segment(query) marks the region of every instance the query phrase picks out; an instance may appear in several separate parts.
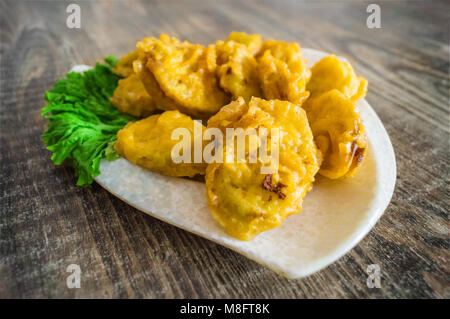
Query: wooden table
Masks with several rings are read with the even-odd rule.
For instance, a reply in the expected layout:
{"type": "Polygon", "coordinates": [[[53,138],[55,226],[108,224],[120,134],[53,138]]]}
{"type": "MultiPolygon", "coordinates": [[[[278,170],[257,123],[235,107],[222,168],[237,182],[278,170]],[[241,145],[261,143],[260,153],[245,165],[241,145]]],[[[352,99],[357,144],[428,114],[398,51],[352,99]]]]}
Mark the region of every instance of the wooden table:
{"type": "Polygon", "coordinates": [[[194,298],[271,298],[387,297],[392,298],[412,297],[429,298],[450,297],[449,255],[449,24],[450,2],[376,1],[381,7],[381,29],[369,29],[366,25],[368,3],[349,1],[320,1],[303,3],[296,1],[169,1],[143,2],[105,1],[96,3],[81,1],[81,29],[68,29],[66,23],[68,2],[1,1],[1,87],[0,268],[0,298],[35,297],[194,298]],[[113,196],[96,184],[88,188],[77,188],[71,168],[54,166],[40,137],[47,124],[40,114],[44,93],[75,64],[91,64],[110,54],[121,55],[132,49],[139,38],[164,32],[195,42],[206,44],[225,37],[231,30],[241,30],[288,41],[300,41],[303,46],[347,56],[359,74],[371,81],[367,98],[383,122],[390,136],[396,153],[398,172],[396,188],[392,201],[381,220],[365,239],[344,257],[325,269],[304,279],[288,280],[228,249],[143,214],[113,196]],[[68,289],[66,284],[68,264],[79,264],[82,272],[81,289],[68,289]],[[380,264],[382,276],[381,289],[368,289],[366,267],[370,264],[380,264]]]}

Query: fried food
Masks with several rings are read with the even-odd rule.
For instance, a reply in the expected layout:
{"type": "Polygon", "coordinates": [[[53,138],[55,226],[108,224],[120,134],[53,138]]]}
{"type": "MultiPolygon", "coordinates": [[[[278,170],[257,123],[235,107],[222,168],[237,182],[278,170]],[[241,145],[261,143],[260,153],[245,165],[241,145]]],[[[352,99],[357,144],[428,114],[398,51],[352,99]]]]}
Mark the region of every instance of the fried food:
{"type": "Polygon", "coordinates": [[[186,114],[202,118],[208,117],[214,114],[225,104],[229,101],[229,97],[218,86],[215,73],[208,68],[207,61],[207,49],[203,46],[180,41],[173,37],[163,34],[159,39],[153,38],[145,38],[137,44],[140,54],[145,62],[144,67],[149,69],[164,94],[176,103],[177,109],[186,114]]]}
{"type": "Polygon", "coordinates": [[[258,34],[249,34],[242,32],[231,32],[226,41],[233,41],[239,43],[244,44],[253,56],[255,56],[260,50],[262,46],[263,41],[262,40],[262,36],[258,34]]]}
{"type": "Polygon", "coordinates": [[[335,179],[343,177],[350,177],[354,175],[356,169],[361,163],[368,147],[368,142],[366,133],[361,119],[359,114],[356,110],[354,102],[336,89],[334,89],[323,94],[316,98],[309,99],[304,105],[313,134],[316,143],[323,156],[323,162],[318,173],[331,179],[335,179]]]}
{"type": "Polygon", "coordinates": [[[116,89],[113,95],[110,99],[119,111],[138,117],[145,117],[154,113],[157,108],[155,102],[145,88],[139,76],[135,72],[133,68],[133,62],[137,60],[139,54],[139,50],[134,50],[121,58],[113,69],[113,72],[125,79],[120,79],[116,89]]]}
{"type": "Polygon", "coordinates": [[[257,153],[250,148],[246,148],[245,163],[229,162],[209,164],[206,171],[206,184],[208,205],[214,217],[225,229],[231,236],[243,240],[249,240],[261,232],[280,226],[282,221],[289,215],[300,212],[303,198],[307,192],[311,190],[315,175],[319,169],[321,157],[313,141],[312,133],[308,123],[305,111],[298,105],[285,101],[272,100],[268,101],[254,97],[247,105],[242,97],[224,107],[208,121],[208,128],[215,127],[226,133],[226,128],[256,129],[258,133],[259,140],[257,153]],[[263,134],[258,128],[267,128],[267,145],[270,162],[273,171],[269,174],[262,174],[261,168],[268,165],[261,155],[262,144],[261,139],[263,134]],[[271,145],[276,136],[272,136],[272,128],[280,128],[279,157],[278,166],[273,166],[275,160],[271,145]],[[250,163],[250,157],[257,155],[256,163],[250,163]]]}
{"type": "Polygon", "coordinates": [[[133,62],[133,68],[143,85],[146,90],[152,98],[154,102],[157,109],[162,110],[175,110],[180,109],[180,106],[176,104],[177,103],[165,95],[165,94],[161,89],[155,78],[148,68],[145,66],[147,62],[148,58],[144,55],[140,55],[138,59],[133,62]]]}
{"type": "Polygon", "coordinates": [[[311,72],[302,56],[301,50],[298,43],[287,43],[280,41],[268,40],[263,43],[263,45],[257,57],[258,63],[258,74],[263,93],[266,99],[275,99],[286,100],[297,104],[301,104],[308,98],[309,94],[305,89],[307,83],[311,75],[311,72]]]}
{"type": "Polygon", "coordinates": [[[127,77],[134,73],[132,65],[133,61],[137,59],[139,54],[138,50],[137,50],[130,52],[121,58],[113,69],[113,72],[122,77],[127,77]]]}
{"type": "Polygon", "coordinates": [[[119,111],[138,117],[146,117],[156,112],[156,106],[153,100],[147,92],[139,78],[135,73],[134,73],[124,79],[119,80],[117,88],[115,90],[113,95],[110,99],[113,104],[119,111]]]}
{"type": "Polygon", "coordinates": [[[314,65],[311,69],[312,73],[311,79],[307,85],[307,90],[309,90],[313,98],[333,89],[337,89],[347,97],[353,101],[356,101],[360,98],[365,96],[368,84],[367,80],[361,77],[357,77],[350,63],[338,59],[335,55],[331,55],[322,59],[316,63],[314,65]]]}
{"type": "MultiPolygon", "coordinates": [[[[116,151],[122,156],[133,163],[165,175],[178,177],[185,176],[192,177],[197,174],[205,174],[206,164],[204,163],[187,163],[176,163],[172,158],[172,149],[179,141],[171,139],[172,133],[176,128],[187,128],[193,137],[194,135],[194,120],[178,111],[167,111],[163,113],[151,116],[136,122],[128,124],[117,133],[117,140],[115,144],[116,151]]],[[[194,154],[194,142],[191,138],[191,154],[194,154]]],[[[206,128],[202,125],[202,132],[206,128]]]]}
{"type": "MultiPolygon", "coordinates": [[[[136,116],[144,116],[158,109],[165,112],[128,125],[118,132],[115,148],[124,157],[134,163],[169,176],[192,176],[205,173],[207,201],[213,216],[231,236],[243,240],[250,240],[260,233],[279,226],[286,217],[301,211],[303,199],[311,188],[317,173],[332,179],[351,177],[361,163],[368,149],[368,141],[364,126],[355,106],[355,101],[366,94],[367,80],[357,76],[349,63],[340,61],[334,56],[326,57],[309,69],[298,44],[272,40],[263,42],[260,35],[232,32],[225,41],[219,41],[206,47],[181,41],[163,34],[158,38],[145,38],[137,44],[138,50],[121,59],[120,68],[126,70],[132,65],[134,74],[120,81],[112,100],[119,109],[136,116]],[[176,163],[173,159],[173,149],[180,141],[170,139],[175,128],[186,128],[193,136],[195,123],[188,115],[203,119],[208,118],[208,129],[218,128],[225,138],[226,144],[218,149],[214,148],[214,155],[223,154],[223,161],[209,161],[202,154],[202,163],[176,163]],[[243,149],[239,148],[240,134],[252,131],[257,135],[248,137],[243,149]],[[230,138],[228,129],[235,129],[230,138]],[[236,100],[226,106],[231,97],[236,100]],[[229,158],[230,148],[234,153],[229,158]]],[[[194,141],[188,147],[194,155],[194,141]]],[[[202,150],[208,149],[202,139],[202,150]]],[[[207,145],[216,146],[218,141],[207,145]]]]}
{"type": "Polygon", "coordinates": [[[257,62],[247,45],[231,40],[226,41],[217,41],[215,48],[216,52],[216,59],[217,67],[216,71],[219,81],[220,87],[231,94],[235,98],[242,96],[248,103],[252,96],[261,97],[262,95],[259,83],[257,71],[257,62]]]}

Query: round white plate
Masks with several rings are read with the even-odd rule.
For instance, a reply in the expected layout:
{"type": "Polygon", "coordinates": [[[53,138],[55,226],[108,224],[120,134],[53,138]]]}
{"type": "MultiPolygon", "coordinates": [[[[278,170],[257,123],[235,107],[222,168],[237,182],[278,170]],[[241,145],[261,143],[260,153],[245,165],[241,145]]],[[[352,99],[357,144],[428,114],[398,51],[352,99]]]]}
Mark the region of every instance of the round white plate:
{"type": "MultiPolygon", "coordinates": [[[[207,207],[204,184],[180,178],[174,178],[161,175],[132,164],[123,158],[110,162],[103,160],[100,167],[101,173],[95,180],[114,195],[136,208],[154,217],[225,246],[290,278],[296,278],[310,275],[340,258],[357,244],[370,230],[381,216],[389,203],[393,193],[396,177],[396,167],[394,151],[386,131],[377,115],[368,103],[363,99],[357,102],[370,142],[368,153],[366,158],[354,177],[349,179],[334,181],[318,176],[312,192],[308,193],[304,201],[303,209],[299,214],[288,217],[280,227],[264,232],[251,241],[245,242],[230,237],[212,217],[207,207]]],[[[329,54],[305,48],[303,53],[310,66],[329,54]]],[[[83,66],[77,66],[74,71],[84,71],[83,66]]]]}

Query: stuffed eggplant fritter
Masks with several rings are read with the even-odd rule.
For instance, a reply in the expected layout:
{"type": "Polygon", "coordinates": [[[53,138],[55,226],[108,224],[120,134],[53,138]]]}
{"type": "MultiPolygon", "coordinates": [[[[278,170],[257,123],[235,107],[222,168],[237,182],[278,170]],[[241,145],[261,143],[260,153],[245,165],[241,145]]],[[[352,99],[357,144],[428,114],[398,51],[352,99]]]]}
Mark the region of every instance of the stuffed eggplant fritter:
{"type": "MultiPolygon", "coordinates": [[[[214,71],[208,66],[208,50],[204,46],[190,43],[186,41],[182,42],[173,37],[163,34],[159,39],[155,38],[145,38],[137,44],[139,52],[139,58],[143,63],[139,66],[149,70],[160,88],[166,97],[175,102],[174,104],[178,110],[186,114],[199,118],[207,118],[214,114],[224,105],[229,102],[229,96],[219,88],[214,71]]],[[[149,88],[148,88],[150,95],[154,96],[149,88]]],[[[145,81],[142,82],[146,85],[145,81]]]]}
{"type": "Polygon", "coordinates": [[[286,43],[282,41],[267,40],[263,43],[262,47],[257,56],[258,66],[258,74],[263,93],[265,99],[276,99],[289,101],[297,104],[301,104],[308,98],[309,94],[305,89],[311,74],[306,62],[302,57],[301,49],[298,43],[286,43]]]}
{"type": "MultiPolygon", "coordinates": [[[[167,111],[161,114],[153,115],[139,121],[128,124],[117,133],[117,140],[115,144],[116,151],[123,157],[133,163],[164,175],[180,177],[185,176],[192,177],[197,174],[205,174],[206,163],[194,163],[193,159],[194,151],[194,140],[190,138],[191,154],[192,158],[190,163],[181,162],[177,164],[173,159],[172,153],[174,146],[180,141],[172,139],[172,134],[175,129],[180,128],[184,128],[188,130],[191,136],[194,136],[194,120],[178,111],[167,111]]],[[[205,127],[201,123],[202,133],[205,127]]]]}
{"type": "Polygon", "coordinates": [[[119,111],[138,117],[145,117],[155,113],[156,109],[155,103],[143,85],[137,74],[134,73],[126,78],[119,80],[117,88],[115,90],[113,96],[109,99],[119,111]]]}
{"type": "Polygon", "coordinates": [[[132,63],[137,59],[139,54],[138,50],[133,50],[135,51],[130,52],[121,58],[113,69],[113,72],[120,76],[121,77],[127,77],[134,73],[132,63]]]}
{"type": "MultiPolygon", "coordinates": [[[[282,221],[288,216],[300,212],[303,198],[307,192],[311,190],[315,175],[319,169],[321,158],[320,153],[315,146],[305,111],[298,105],[285,101],[274,100],[268,101],[258,98],[254,98],[247,104],[242,97],[224,107],[208,121],[208,128],[219,128],[224,134],[229,128],[255,129],[258,139],[257,148],[245,147],[245,161],[241,162],[235,161],[209,164],[206,171],[206,184],[208,205],[214,217],[225,229],[233,237],[243,240],[249,240],[261,232],[280,226],[282,221]],[[279,160],[276,160],[274,145],[278,148],[279,160]],[[263,156],[263,144],[267,150],[267,157],[263,156]],[[263,136],[267,136],[267,142],[263,143],[263,136]],[[264,173],[263,167],[272,169],[264,173]],[[272,132],[278,132],[275,136],[272,132]]],[[[227,141],[234,140],[236,136],[231,138],[227,137],[227,141]]],[[[222,148],[226,152],[227,146],[222,148]]]]}
{"type": "Polygon", "coordinates": [[[312,98],[320,95],[333,89],[337,89],[345,96],[353,101],[356,101],[360,98],[364,97],[367,91],[368,81],[363,78],[356,75],[352,66],[347,62],[339,60],[335,55],[331,55],[322,59],[316,63],[314,65],[311,69],[312,74],[310,80],[307,85],[307,90],[310,91],[312,98]]]}
{"type": "Polygon", "coordinates": [[[361,163],[368,147],[368,141],[361,117],[356,109],[355,103],[338,90],[334,89],[323,94],[316,98],[309,99],[304,105],[317,147],[322,152],[323,160],[319,173],[331,179],[335,179],[343,177],[350,177],[354,175],[356,169],[361,163]]]}
{"type": "Polygon", "coordinates": [[[259,83],[257,71],[257,62],[251,50],[244,44],[231,40],[224,41],[217,41],[215,46],[211,48],[215,50],[216,60],[216,73],[219,80],[220,87],[225,91],[231,94],[233,98],[243,97],[248,103],[252,96],[261,97],[262,95],[259,83]]]}

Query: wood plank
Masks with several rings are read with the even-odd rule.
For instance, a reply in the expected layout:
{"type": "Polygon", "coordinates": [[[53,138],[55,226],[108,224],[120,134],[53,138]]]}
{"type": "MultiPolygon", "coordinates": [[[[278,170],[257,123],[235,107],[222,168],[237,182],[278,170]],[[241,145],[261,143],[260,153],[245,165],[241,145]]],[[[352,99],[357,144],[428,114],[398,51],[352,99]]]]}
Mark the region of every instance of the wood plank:
{"type": "Polygon", "coordinates": [[[35,297],[196,298],[349,298],[358,297],[381,298],[417,297],[424,298],[449,298],[449,148],[449,20],[450,4],[445,1],[425,2],[379,1],[382,9],[382,29],[368,29],[365,25],[367,3],[323,1],[310,2],[288,1],[125,1],[81,2],[82,29],[67,29],[65,8],[71,2],[37,1],[1,1],[0,76],[0,199],[0,297],[35,297]],[[303,46],[331,52],[347,57],[359,73],[370,80],[370,89],[367,98],[382,120],[392,140],[397,157],[398,177],[393,199],[384,216],[366,238],[348,254],[322,271],[303,279],[288,280],[228,249],[147,216],[115,198],[96,184],[88,188],[77,188],[71,168],[54,167],[40,137],[47,123],[40,115],[44,93],[75,64],[92,64],[108,54],[121,55],[131,50],[139,38],[164,32],[205,45],[223,37],[233,30],[261,33],[264,37],[301,42],[303,46]],[[66,288],[66,267],[73,262],[82,268],[82,289],[66,288]],[[382,273],[382,289],[368,289],[366,267],[370,264],[380,264],[382,273]]]}

